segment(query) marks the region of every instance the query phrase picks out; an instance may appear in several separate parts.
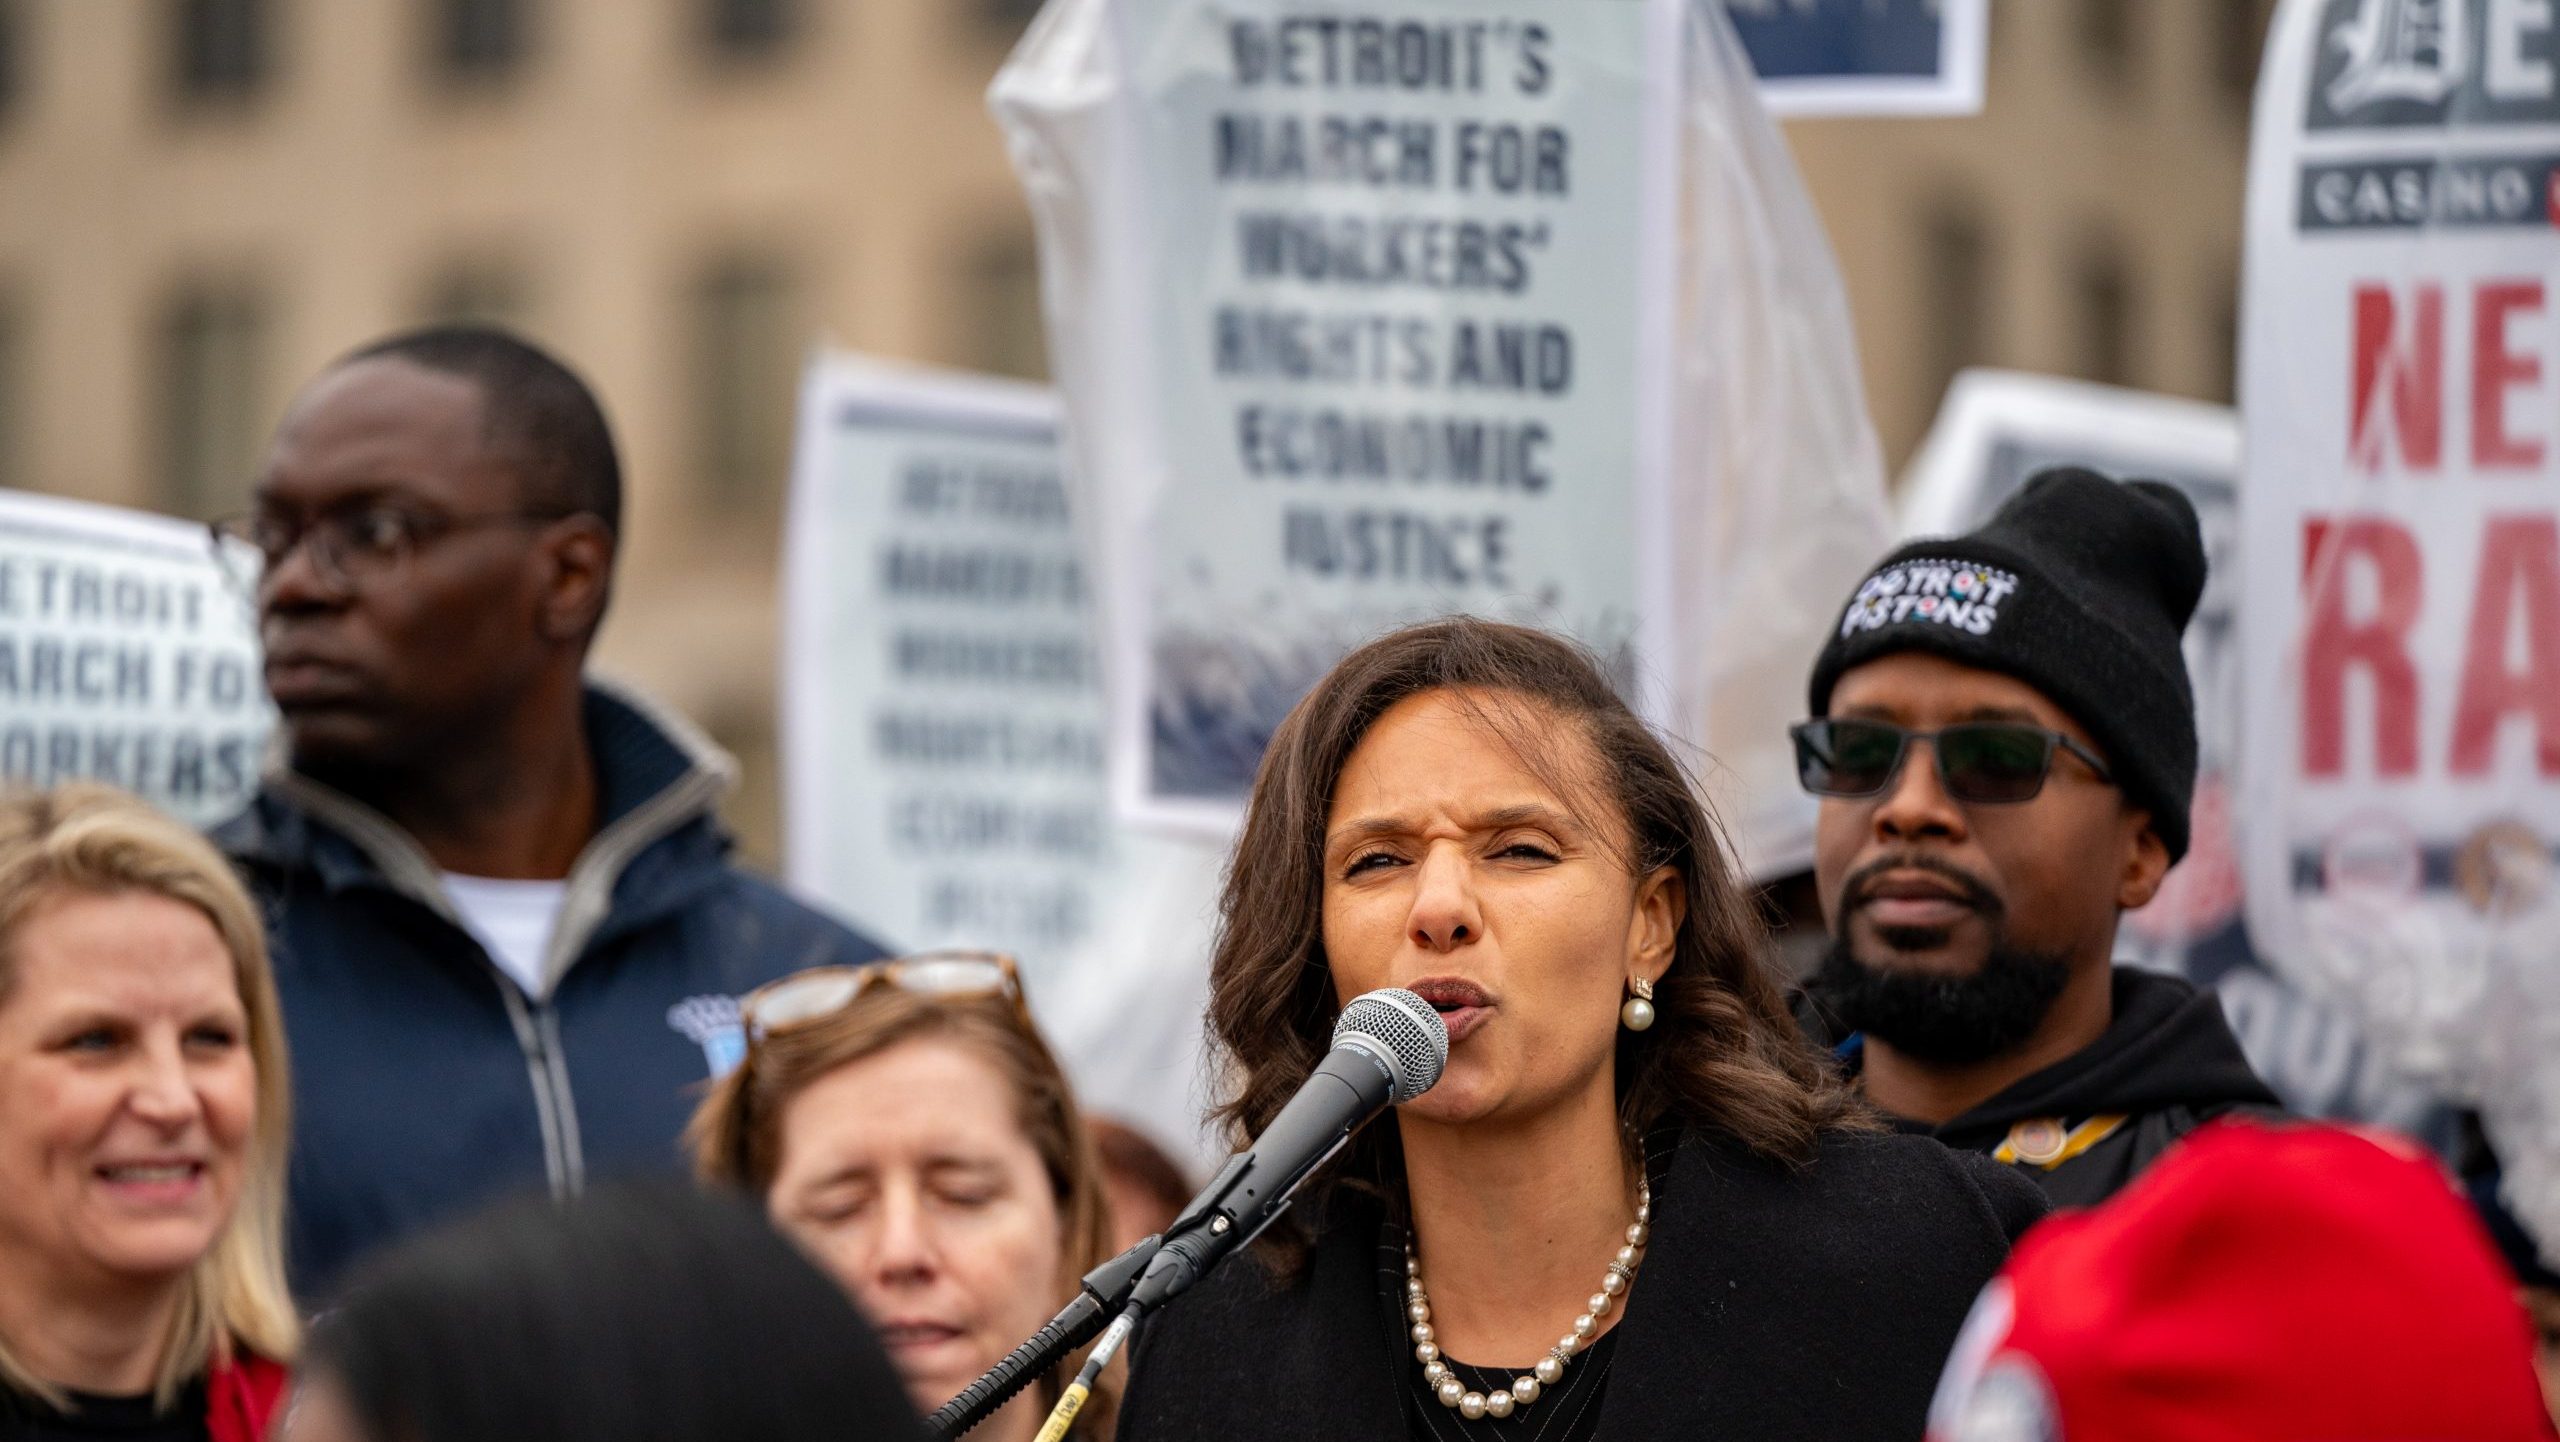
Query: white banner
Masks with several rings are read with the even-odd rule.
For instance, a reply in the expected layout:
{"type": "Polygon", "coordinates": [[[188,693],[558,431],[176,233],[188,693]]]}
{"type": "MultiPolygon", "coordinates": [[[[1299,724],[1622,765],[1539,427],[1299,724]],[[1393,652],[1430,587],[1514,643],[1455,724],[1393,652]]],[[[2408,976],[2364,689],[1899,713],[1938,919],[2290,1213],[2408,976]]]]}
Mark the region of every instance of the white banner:
{"type": "Polygon", "coordinates": [[[1197,847],[1127,834],[1111,815],[1103,783],[1101,695],[1093,674],[1089,581],[1071,530],[1058,460],[1056,400],[1045,389],[998,379],[896,368],[854,357],[817,357],[804,379],[784,575],[781,730],[787,870],[792,885],[902,951],[947,946],[1002,949],[1019,957],[1035,1011],[1092,1106],[1143,1123],[1169,1145],[1197,1152],[1196,1067],[1208,921],[1217,865],[1197,847]]]}
{"type": "Polygon", "coordinates": [[[46,786],[73,779],[100,780],[126,788],[198,826],[222,820],[253,794],[273,714],[263,687],[252,615],[245,596],[218,567],[206,527],[161,516],[22,492],[0,491],[0,784],[46,786]]]}
{"type": "Polygon", "coordinates": [[[2236,513],[2241,426],[2234,410],[2188,400],[2038,375],[1972,369],[1958,376],[1901,487],[1901,529],[1906,536],[1948,535],[1977,528],[2033,474],[2056,465],[2086,466],[2117,479],[2144,478],[2175,484],[2195,506],[2210,562],[2206,588],[2185,636],[2185,660],[2197,694],[2200,759],[2189,854],[2171,871],[2151,904],[2127,916],[2117,938],[2117,958],[2214,987],[2253,1065],[2296,1113],[2376,1122],[2450,1143],[2452,1118],[2429,1094],[2397,1077],[2361,1040],[2350,1016],[2272,971],[2250,945],[2244,921],[2230,772],[2237,741],[2241,688],[2235,632],[2242,584],[2236,513]]]}
{"type": "Polygon", "coordinates": [[[2248,460],[2242,499],[2245,670],[2243,768],[2250,926],[2261,949],[2353,1004],[2393,1061],[2481,1107],[2519,1207],[2550,1249],[2560,1241],[2560,888],[2553,887],[2551,846],[2560,829],[2560,391],[2551,277],[2560,262],[2560,47],[2550,6],[2506,0],[2288,0],[2276,17],[2257,100],[2249,193],[2243,368],[2248,460]]]}
{"type": "Polygon", "coordinates": [[[1833,603],[1883,544],[1881,483],[1830,253],[1719,4],[1690,0],[1060,0],[1046,8],[992,91],[1042,231],[1044,302],[1101,589],[1114,798],[1136,819],[1226,835],[1273,727],[1342,652],[1393,625],[1460,610],[1555,627],[1594,647],[1645,711],[1718,758],[1711,776],[1755,860],[1777,870],[1809,850],[1808,809],[1795,794],[1782,731],[1833,603]]]}

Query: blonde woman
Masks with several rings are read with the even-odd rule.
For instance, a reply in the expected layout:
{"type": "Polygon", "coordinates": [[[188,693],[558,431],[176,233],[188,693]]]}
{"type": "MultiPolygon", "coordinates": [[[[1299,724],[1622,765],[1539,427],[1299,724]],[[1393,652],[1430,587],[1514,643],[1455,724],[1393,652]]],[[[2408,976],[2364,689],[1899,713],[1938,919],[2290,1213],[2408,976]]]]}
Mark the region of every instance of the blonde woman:
{"type": "Polygon", "coordinates": [[[248,1442],[264,1437],[299,1331],[282,1272],[280,1233],[289,1117],[285,1049],[258,913],[220,855],[190,829],[118,790],[71,784],[47,792],[0,794],[0,1439],[110,1437],[248,1442]]]}
{"type": "MultiPolygon", "coordinates": [[[[1106,1258],[1106,1209],[1090,1137],[1058,1062],[1031,1022],[1012,959],[988,953],[941,952],[858,967],[818,967],[751,993],[741,1005],[750,1036],[744,1062],[711,1091],[690,1125],[699,1175],[743,1189],[851,1295],[877,1330],[918,1411],[936,1410],[1068,1303],[1081,1276],[1106,1258]]],[[[971,1432],[992,1442],[1029,1442],[1073,1367],[1052,1374],[971,1432]]],[[[1077,1439],[1109,1436],[1117,1378],[1108,1378],[1077,1418],[1077,1439]]]]}

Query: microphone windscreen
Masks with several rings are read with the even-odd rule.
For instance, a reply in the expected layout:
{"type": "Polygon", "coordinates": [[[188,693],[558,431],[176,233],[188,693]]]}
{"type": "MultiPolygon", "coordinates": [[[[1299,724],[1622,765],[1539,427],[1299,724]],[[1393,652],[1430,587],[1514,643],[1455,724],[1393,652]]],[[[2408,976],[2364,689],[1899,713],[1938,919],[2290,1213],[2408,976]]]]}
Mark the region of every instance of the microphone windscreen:
{"type": "Polygon", "coordinates": [[[1383,988],[1360,995],[1345,1005],[1333,1033],[1333,1046],[1340,1047],[1348,1037],[1357,1036],[1368,1044],[1363,1049],[1379,1055],[1395,1076],[1391,1101],[1397,1105],[1413,1100],[1436,1085],[1445,1066],[1449,1048],[1447,1027],[1435,1009],[1413,992],[1400,988],[1383,988]]]}

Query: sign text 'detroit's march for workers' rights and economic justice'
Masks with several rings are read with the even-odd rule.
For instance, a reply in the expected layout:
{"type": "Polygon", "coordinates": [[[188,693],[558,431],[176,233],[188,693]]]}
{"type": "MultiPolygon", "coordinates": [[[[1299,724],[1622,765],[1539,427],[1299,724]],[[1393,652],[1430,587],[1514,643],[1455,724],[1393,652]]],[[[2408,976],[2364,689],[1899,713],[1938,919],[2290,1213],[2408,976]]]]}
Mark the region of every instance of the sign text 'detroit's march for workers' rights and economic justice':
{"type": "Polygon", "coordinates": [[[1149,0],[1126,7],[1132,34],[1160,37],[1137,76],[1147,172],[1161,187],[1158,379],[1173,485],[1160,506],[1147,644],[1152,788],[1200,798],[1241,793],[1270,727],[1341,650],[1388,624],[1454,609],[1548,620],[1608,649],[1629,644],[1637,598],[1632,569],[1637,364],[1643,5],[1385,4],[1307,8],[1149,0]]]}

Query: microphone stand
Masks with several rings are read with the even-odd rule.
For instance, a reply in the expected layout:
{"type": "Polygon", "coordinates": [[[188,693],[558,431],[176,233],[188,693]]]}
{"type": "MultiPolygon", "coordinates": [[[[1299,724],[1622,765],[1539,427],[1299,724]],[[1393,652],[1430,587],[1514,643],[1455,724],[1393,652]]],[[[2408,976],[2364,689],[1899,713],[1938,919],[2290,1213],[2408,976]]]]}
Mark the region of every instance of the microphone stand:
{"type": "Polygon", "coordinates": [[[1033,1336],[933,1414],[927,1423],[936,1437],[947,1442],[978,1425],[1072,1351],[1098,1335],[1126,1305],[1132,1291],[1162,1245],[1162,1237],[1149,1237],[1087,1274],[1080,1282],[1078,1295],[1033,1336]]]}
{"type": "MultiPolygon", "coordinates": [[[[1162,1234],[1150,1236],[1081,1278],[1078,1295],[1050,1322],[928,1419],[928,1425],[941,1442],[950,1442],[985,1419],[1069,1353],[1108,1328],[1112,1329],[1052,1413],[1042,1437],[1061,1436],[1102,1368],[1128,1338],[1142,1313],[1179,1293],[1240,1240],[1226,1203],[1253,1156],[1251,1149],[1235,1154],[1219,1175],[1162,1234]]],[[[1287,1206],[1285,1200],[1260,1220],[1264,1226],[1287,1206]]]]}
{"type": "Polygon", "coordinates": [[[1078,1295],[1053,1321],[928,1419],[937,1436],[947,1442],[977,1424],[1069,1351],[1101,1332],[1103,1338],[1051,1411],[1034,1442],[1060,1442],[1104,1367],[1129,1339],[1142,1316],[1182,1292],[1232,1250],[1248,1243],[1289,1207],[1289,1191],[1348,1138],[1348,1130],[1323,1155],[1286,1180],[1274,1196],[1246,1183],[1257,1153],[1251,1148],[1236,1154],[1163,1234],[1149,1237],[1083,1278],[1078,1295]],[[1247,1214],[1241,1227],[1235,1203],[1241,1192],[1247,1214]]]}
{"type": "Polygon", "coordinates": [[[1236,1154],[1168,1227],[1083,1277],[1078,1295],[1050,1324],[933,1415],[929,1425],[946,1442],[980,1422],[1063,1355],[1099,1332],[1103,1337],[1054,1406],[1034,1442],[1060,1442],[1104,1367],[1129,1339],[1141,1318],[1189,1288],[1229,1253],[1250,1243],[1289,1208],[1295,1190],[1386,1105],[1415,1098],[1437,1082],[1447,1054],[1447,1036],[1431,1006],[1409,992],[1382,988],[1352,1000],[1335,1028],[1333,1048],[1250,1146],[1236,1154]]]}

